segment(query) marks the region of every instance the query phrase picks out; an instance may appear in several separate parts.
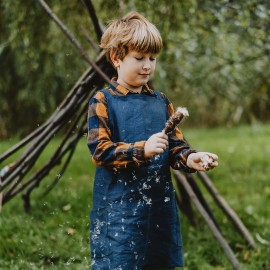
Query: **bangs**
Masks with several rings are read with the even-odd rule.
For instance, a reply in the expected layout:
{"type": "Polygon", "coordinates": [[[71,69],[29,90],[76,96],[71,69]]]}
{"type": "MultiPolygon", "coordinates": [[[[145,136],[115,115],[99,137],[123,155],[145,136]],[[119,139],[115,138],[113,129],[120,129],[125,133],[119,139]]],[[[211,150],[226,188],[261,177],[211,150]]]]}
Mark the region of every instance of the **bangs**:
{"type": "Polygon", "coordinates": [[[152,24],[149,28],[149,25],[142,27],[138,25],[136,26],[138,27],[134,27],[134,31],[130,31],[130,39],[128,43],[128,46],[129,50],[133,50],[139,52],[144,53],[159,54],[162,48],[162,39],[157,29],[152,24]]]}

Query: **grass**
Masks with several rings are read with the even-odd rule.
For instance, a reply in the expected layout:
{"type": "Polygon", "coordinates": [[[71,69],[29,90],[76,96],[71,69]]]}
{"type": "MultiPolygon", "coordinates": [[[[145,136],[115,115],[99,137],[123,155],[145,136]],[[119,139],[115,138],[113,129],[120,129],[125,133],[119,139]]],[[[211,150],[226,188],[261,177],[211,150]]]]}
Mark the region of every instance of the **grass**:
{"type": "MultiPolygon", "coordinates": [[[[89,220],[88,213],[91,208],[92,189],[94,169],[90,160],[84,137],[79,144],[70,166],[57,185],[46,197],[41,194],[58,173],[58,168],[54,170],[32,194],[32,211],[28,214],[24,212],[20,196],[13,199],[3,207],[0,217],[0,269],[6,270],[29,269],[72,269],[76,270],[89,269],[89,220]]],[[[221,194],[238,214],[256,240],[257,250],[249,249],[234,228],[201,185],[201,187],[217,219],[223,234],[232,248],[243,268],[249,270],[270,269],[269,255],[270,251],[270,210],[269,206],[270,192],[269,180],[270,170],[269,162],[270,150],[269,138],[270,134],[270,125],[253,126],[245,126],[233,128],[207,129],[194,130],[190,129],[183,129],[184,134],[194,148],[219,154],[219,167],[208,173],[221,194]]],[[[233,269],[203,220],[198,214],[198,227],[192,227],[186,217],[182,215],[181,220],[184,245],[185,266],[184,270],[190,270],[233,269]]],[[[45,162],[59,141],[55,139],[49,146],[35,166],[38,167],[45,162]]],[[[7,141],[0,144],[0,153],[15,143],[15,141],[7,141]]]]}

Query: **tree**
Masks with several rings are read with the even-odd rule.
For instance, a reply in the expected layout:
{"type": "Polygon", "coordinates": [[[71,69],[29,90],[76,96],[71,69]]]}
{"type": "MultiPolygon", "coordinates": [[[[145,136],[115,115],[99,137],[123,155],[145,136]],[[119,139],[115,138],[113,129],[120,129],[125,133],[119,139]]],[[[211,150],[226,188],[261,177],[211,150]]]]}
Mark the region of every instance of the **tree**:
{"type": "MultiPolygon", "coordinates": [[[[193,125],[203,125],[207,126],[228,125],[258,121],[269,121],[269,62],[269,17],[270,13],[269,2],[265,0],[231,1],[226,0],[210,1],[191,0],[185,1],[121,1],[122,5],[119,10],[119,1],[111,0],[97,0],[94,5],[99,12],[100,21],[104,24],[118,16],[120,12],[125,13],[131,10],[137,10],[155,23],[161,32],[164,40],[164,50],[160,56],[155,79],[155,86],[166,93],[175,104],[187,106],[192,116],[189,122],[193,125]]],[[[28,0],[23,3],[10,3],[6,1],[1,4],[1,30],[2,36],[0,54],[1,71],[0,86],[0,98],[8,101],[0,109],[0,128],[2,136],[17,133],[25,134],[44,121],[59,103],[86,65],[76,57],[77,53],[61,34],[55,25],[49,21],[36,2],[28,0]]],[[[87,44],[81,26],[92,34],[93,30],[82,4],[78,2],[65,3],[63,7],[55,1],[49,1],[50,5],[76,34],[92,57],[95,53],[87,44]]]]}

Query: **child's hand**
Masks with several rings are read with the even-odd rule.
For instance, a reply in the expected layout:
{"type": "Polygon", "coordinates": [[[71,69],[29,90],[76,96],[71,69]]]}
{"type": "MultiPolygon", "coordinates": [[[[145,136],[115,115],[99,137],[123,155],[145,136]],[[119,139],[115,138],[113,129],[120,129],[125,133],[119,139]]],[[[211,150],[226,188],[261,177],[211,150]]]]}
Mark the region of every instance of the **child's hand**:
{"type": "Polygon", "coordinates": [[[191,153],[188,157],[187,162],[187,166],[192,169],[194,169],[200,171],[207,171],[216,167],[218,164],[217,159],[218,161],[218,156],[214,154],[206,152],[199,152],[195,153],[191,153]]]}
{"type": "Polygon", "coordinates": [[[144,149],[145,154],[145,158],[150,158],[156,154],[160,154],[164,152],[164,151],[168,145],[168,137],[163,131],[155,134],[154,134],[146,141],[144,149]]]}

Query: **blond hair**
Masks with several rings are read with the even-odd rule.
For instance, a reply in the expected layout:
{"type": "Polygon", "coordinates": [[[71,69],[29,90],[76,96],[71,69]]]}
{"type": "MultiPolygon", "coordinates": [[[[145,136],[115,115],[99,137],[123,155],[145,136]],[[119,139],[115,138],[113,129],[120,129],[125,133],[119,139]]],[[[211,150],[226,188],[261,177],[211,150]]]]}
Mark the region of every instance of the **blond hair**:
{"type": "Polygon", "coordinates": [[[128,14],[122,18],[114,20],[109,24],[102,37],[100,46],[105,52],[109,61],[112,52],[116,56],[121,60],[124,58],[129,51],[136,51],[142,53],[149,53],[158,54],[162,47],[162,39],[160,34],[157,28],[144,17],[138,13],[133,11],[128,14]]]}

